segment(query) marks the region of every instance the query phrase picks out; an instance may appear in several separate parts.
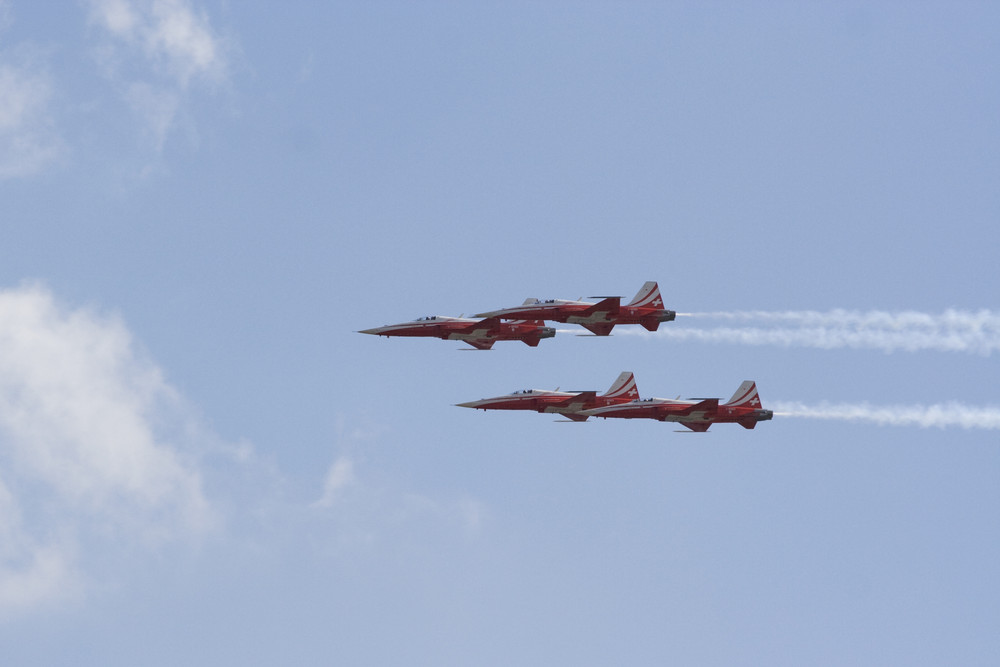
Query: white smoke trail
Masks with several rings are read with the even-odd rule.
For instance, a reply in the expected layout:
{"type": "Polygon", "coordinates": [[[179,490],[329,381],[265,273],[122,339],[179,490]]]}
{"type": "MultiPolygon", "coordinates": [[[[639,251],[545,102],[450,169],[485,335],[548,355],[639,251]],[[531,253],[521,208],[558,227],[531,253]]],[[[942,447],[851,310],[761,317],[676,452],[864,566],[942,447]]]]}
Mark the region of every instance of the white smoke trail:
{"type": "Polygon", "coordinates": [[[987,310],[972,311],[950,310],[937,314],[908,311],[901,312],[832,310],[824,312],[814,311],[753,311],[690,313],[689,317],[744,322],[758,321],[765,326],[729,326],[700,329],[671,325],[662,326],[655,333],[632,327],[621,327],[621,333],[674,340],[759,345],[797,346],[830,349],[841,348],[876,349],[884,352],[930,350],[973,353],[988,356],[1000,350],[1000,313],[987,310]]]}
{"type": "Polygon", "coordinates": [[[867,403],[851,404],[822,402],[816,405],[808,405],[796,402],[777,402],[767,407],[773,409],[777,418],[791,417],[873,423],[878,425],[901,426],[917,426],[923,428],[940,428],[957,427],[968,429],[1000,430],[1000,406],[970,406],[956,402],[920,405],[873,406],[867,403]]]}

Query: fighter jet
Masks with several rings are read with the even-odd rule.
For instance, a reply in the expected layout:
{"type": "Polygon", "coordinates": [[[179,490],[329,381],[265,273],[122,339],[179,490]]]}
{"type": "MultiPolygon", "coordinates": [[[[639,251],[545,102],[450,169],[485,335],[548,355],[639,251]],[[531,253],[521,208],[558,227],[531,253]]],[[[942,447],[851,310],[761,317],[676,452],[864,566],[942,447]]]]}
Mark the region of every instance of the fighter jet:
{"type": "Polygon", "coordinates": [[[457,404],[457,406],[485,410],[532,410],[542,413],[558,413],[574,421],[586,421],[587,415],[582,412],[587,409],[624,403],[637,399],[639,395],[633,373],[629,372],[622,372],[606,393],[599,396],[596,391],[565,392],[534,389],[516,391],[508,395],[457,404]]]}
{"type": "Polygon", "coordinates": [[[657,283],[650,281],[645,283],[631,302],[623,306],[619,296],[605,297],[589,297],[601,300],[595,303],[580,301],[527,299],[523,305],[479,314],[475,317],[500,317],[504,319],[521,318],[546,320],[565,323],[579,324],[599,336],[608,336],[616,324],[640,324],[650,331],[656,331],[661,322],[675,320],[676,312],[664,309],[657,283]]]}
{"type": "Polygon", "coordinates": [[[521,320],[502,322],[500,318],[494,317],[479,319],[439,316],[422,317],[410,322],[362,330],[358,332],[382,336],[422,337],[434,337],[451,340],[460,340],[480,350],[489,350],[497,340],[519,340],[530,346],[537,346],[541,339],[555,337],[555,328],[547,327],[541,320],[531,321],[521,320]]]}
{"type": "Polygon", "coordinates": [[[654,398],[633,401],[624,404],[593,408],[581,412],[582,415],[609,418],[648,418],[663,421],[678,422],[687,428],[697,432],[705,432],[713,423],[734,422],[748,429],[753,429],[758,421],[772,420],[773,412],[762,408],[755,382],[749,380],[742,383],[731,399],[726,403],[720,405],[718,398],[677,400],[654,398]]]}

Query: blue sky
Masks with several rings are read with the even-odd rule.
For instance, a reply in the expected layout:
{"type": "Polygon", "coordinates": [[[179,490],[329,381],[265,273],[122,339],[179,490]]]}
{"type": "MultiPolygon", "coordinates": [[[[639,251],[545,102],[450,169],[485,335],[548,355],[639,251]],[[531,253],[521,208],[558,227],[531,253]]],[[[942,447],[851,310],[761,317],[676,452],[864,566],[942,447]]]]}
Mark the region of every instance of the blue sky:
{"type": "Polygon", "coordinates": [[[664,664],[995,664],[1000,657],[1000,562],[997,362],[1000,222],[1000,9],[989,3],[475,3],[239,3],[186,0],[84,0],[56,4],[0,1],[0,554],[0,651],[11,664],[664,664]],[[634,371],[642,396],[729,396],[743,379],[756,379],[764,403],[918,410],[940,403],[985,416],[972,428],[780,417],[751,431],[723,424],[700,436],[641,419],[560,423],[548,415],[462,411],[453,404],[527,387],[605,390],[622,370],[634,371]],[[634,294],[646,280],[658,280],[667,307],[696,315],[665,324],[665,336],[557,337],[535,348],[499,342],[491,352],[462,351],[460,342],[372,338],[355,331],[430,314],[465,315],[540,299],[634,294]],[[877,344],[888,335],[932,344],[877,344]],[[772,331],[752,345],[747,330],[772,331]]]}

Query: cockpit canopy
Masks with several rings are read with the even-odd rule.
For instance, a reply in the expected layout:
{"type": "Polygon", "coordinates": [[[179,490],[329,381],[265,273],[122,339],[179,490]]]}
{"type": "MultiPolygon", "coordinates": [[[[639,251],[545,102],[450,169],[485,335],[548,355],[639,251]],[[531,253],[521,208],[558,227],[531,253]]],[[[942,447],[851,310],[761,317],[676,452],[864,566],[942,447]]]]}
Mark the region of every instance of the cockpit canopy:
{"type": "Polygon", "coordinates": [[[413,320],[417,322],[430,321],[438,319],[438,316],[434,315],[430,316],[420,317],[415,320],[413,320]]]}

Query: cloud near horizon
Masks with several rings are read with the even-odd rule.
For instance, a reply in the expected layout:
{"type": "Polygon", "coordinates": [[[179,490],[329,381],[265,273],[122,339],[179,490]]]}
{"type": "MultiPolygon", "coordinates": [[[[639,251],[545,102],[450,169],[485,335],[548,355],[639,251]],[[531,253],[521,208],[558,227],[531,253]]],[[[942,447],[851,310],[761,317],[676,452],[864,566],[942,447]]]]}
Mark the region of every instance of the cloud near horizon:
{"type": "Polygon", "coordinates": [[[108,561],[134,562],[169,548],[188,548],[211,540],[260,540],[262,550],[272,549],[277,533],[293,541],[324,536],[310,547],[351,557],[374,550],[414,548],[432,534],[446,543],[480,534],[487,511],[480,501],[465,494],[442,498],[415,490],[351,453],[388,434],[383,426],[341,421],[335,456],[323,480],[319,497],[310,501],[287,491],[284,475],[246,443],[230,445],[202,429],[190,408],[144,353],[120,318],[94,309],[67,306],[40,284],[26,284],[0,291],[0,620],[82,599],[105,576],[125,576],[108,561]],[[283,533],[290,524],[303,532],[283,533]]]}
{"type": "Polygon", "coordinates": [[[139,545],[154,546],[204,535],[217,521],[216,513],[203,492],[202,475],[193,455],[178,441],[187,427],[174,390],[167,384],[158,368],[138,354],[128,331],[117,318],[83,309],[70,309],[58,303],[44,286],[26,286],[0,291],[0,530],[0,616],[56,601],[86,586],[79,551],[88,538],[109,534],[124,547],[139,545]]]}

